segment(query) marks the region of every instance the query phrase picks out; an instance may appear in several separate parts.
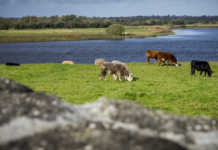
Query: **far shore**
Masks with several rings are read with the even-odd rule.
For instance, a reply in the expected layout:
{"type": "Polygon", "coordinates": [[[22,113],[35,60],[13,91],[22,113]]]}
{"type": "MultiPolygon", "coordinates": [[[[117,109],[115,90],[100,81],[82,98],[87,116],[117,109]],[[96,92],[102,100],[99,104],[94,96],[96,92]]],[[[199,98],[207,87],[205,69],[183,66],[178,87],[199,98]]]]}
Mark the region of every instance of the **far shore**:
{"type": "Polygon", "coordinates": [[[191,25],[184,25],[172,26],[168,25],[142,26],[125,26],[126,30],[124,35],[120,36],[110,35],[105,32],[105,28],[84,28],[62,29],[34,29],[16,30],[10,29],[12,30],[0,30],[0,43],[9,43],[30,42],[39,42],[60,41],[69,41],[90,40],[118,40],[126,38],[138,38],[153,37],[173,34],[172,30],[175,29],[196,28],[218,28],[218,24],[195,24],[191,25]]]}

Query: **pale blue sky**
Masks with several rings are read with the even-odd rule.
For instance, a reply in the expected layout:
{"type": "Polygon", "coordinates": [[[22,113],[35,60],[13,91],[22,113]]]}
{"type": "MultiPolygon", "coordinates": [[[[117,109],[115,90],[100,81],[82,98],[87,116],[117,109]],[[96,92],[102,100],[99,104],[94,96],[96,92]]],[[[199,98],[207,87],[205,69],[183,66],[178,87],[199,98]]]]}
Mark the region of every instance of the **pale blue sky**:
{"type": "Polygon", "coordinates": [[[99,17],[122,16],[135,16],[140,15],[144,16],[157,15],[190,15],[194,16],[209,15],[218,15],[218,0],[0,0],[0,16],[5,17],[11,17],[32,16],[30,15],[37,16],[49,16],[56,15],[60,16],[68,14],[74,14],[80,16],[86,16],[90,17],[95,16],[99,17]]]}

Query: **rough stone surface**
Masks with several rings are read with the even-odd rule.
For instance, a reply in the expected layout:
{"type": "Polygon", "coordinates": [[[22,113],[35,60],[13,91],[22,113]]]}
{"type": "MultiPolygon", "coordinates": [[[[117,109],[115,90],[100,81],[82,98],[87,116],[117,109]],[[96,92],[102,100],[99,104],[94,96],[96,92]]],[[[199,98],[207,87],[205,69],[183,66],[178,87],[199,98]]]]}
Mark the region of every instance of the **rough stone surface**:
{"type": "Polygon", "coordinates": [[[92,103],[88,103],[81,105],[72,105],[65,102],[54,96],[35,92],[28,88],[7,79],[0,78],[0,149],[3,150],[87,150],[218,150],[218,119],[204,117],[196,118],[175,115],[171,115],[159,110],[153,110],[146,108],[127,100],[111,100],[102,98],[92,103]]]}

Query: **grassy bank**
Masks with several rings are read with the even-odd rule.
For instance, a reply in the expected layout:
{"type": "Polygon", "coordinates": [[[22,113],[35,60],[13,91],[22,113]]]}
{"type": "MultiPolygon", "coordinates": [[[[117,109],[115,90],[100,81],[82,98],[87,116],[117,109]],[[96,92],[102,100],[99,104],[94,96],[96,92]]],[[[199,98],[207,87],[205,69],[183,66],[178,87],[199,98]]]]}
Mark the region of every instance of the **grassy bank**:
{"type": "Polygon", "coordinates": [[[190,24],[186,25],[177,25],[170,27],[172,28],[176,29],[174,28],[178,29],[176,28],[183,28],[181,29],[186,28],[191,28],[189,29],[196,28],[218,28],[218,24],[190,24]]]}
{"type": "Polygon", "coordinates": [[[116,40],[124,38],[137,38],[152,37],[157,36],[168,35],[173,34],[172,29],[185,28],[218,28],[218,24],[194,24],[190,25],[176,25],[172,26],[168,25],[152,26],[126,26],[126,35],[121,37],[121,36],[110,35],[105,32],[106,28],[83,28],[77,29],[79,28],[69,29],[40,29],[12,30],[0,30],[0,43],[21,42],[37,42],[58,41],[66,41],[87,40],[116,40]]]}
{"type": "MultiPolygon", "coordinates": [[[[109,40],[125,38],[123,37],[111,35],[110,35],[105,32],[105,28],[85,28],[83,29],[48,29],[28,30],[0,30],[0,41],[1,43],[20,42],[37,42],[56,41],[63,41],[84,40],[109,40]]],[[[139,37],[146,37],[170,34],[172,34],[172,33],[167,26],[153,26],[147,27],[142,26],[138,27],[126,27],[126,31],[127,35],[125,37],[126,38],[139,37]]]]}
{"type": "Polygon", "coordinates": [[[34,90],[53,94],[71,103],[76,104],[84,103],[94,101],[100,97],[105,96],[110,98],[129,99],[137,102],[145,106],[155,109],[162,109],[175,114],[196,115],[194,116],[204,115],[218,118],[218,91],[217,93],[218,85],[218,62],[210,62],[212,68],[215,72],[211,78],[207,78],[205,79],[197,73],[194,77],[190,75],[190,65],[188,62],[184,62],[181,67],[161,67],[156,64],[138,63],[127,64],[137,80],[133,82],[126,82],[114,81],[111,76],[108,76],[108,81],[98,80],[99,68],[94,65],[65,65],[53,63],[49,64],[28,64],[17,67],[8,67],[4,65],[0,65],[0,76],[9,78],[33,88],[34,90]]]}

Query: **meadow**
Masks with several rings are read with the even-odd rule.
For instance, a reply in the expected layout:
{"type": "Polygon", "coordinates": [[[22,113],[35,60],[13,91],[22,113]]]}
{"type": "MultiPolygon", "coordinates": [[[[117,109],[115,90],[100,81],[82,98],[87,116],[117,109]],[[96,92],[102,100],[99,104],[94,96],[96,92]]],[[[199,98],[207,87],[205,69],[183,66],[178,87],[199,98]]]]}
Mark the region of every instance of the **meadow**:
{"type": "Polygon", "coordinates": [[[126,28],[126,33],[128,33],[124,36],[122,36],[110,35],[105,32],[106,28],[84,28],[62,29],[34,29],[16,30],[10,29],[12,30],[0,30],[0,43],[21,42],[36,42],[57,41],[63,41],[84,40],[113,40],[125,38],[143,37],[147,37],[163,35],[172,34],[172,33],[168,27],[166,26],[128,26],[124,28],[126,28]]]}
{"type": "Polygon", "coordinates": [[[122,81],[117,81],[113,80],[112,76],[107,76],[107,80],[98,80],[100,70],[98,66],[92,65],[77,64],[73,65],[65,65],[56,63],[34,64],[23,64],[20,66],[10,66],[0,65],[0,76],[8,78],[28,86],[36,91],[55,95],[68,102],[74,104],[80,104],[94,101],[103,96],[105,97],[126,100],[132,100],[144,106],[154,109],[161,109],[173,114],[181,114],[191,116],[198,116],[203,115],[218,118],[218,62],[209,62],[214,73],[211,78],[202,76],[200,76],[198,71],[195,76],[190,75],[190,62],[182,62],[182,67],[168,66],[160,66],[156,63],[129,63],[128,65],[136,80],[134,82],[122,81]]]}
{"type": "MultiPolygon", "coordinates": [[[[218,24],[203,24],[199,23],[197,24],[188,24],[181,27],[183,28],[218,28],[218,24]]],[[[175,27],[176,29],[176,26],[175,27]]]]}
{"type": "Polygon", "coordinates": [[[68,41],[89,40],[119,40],[125,38],[139,38],[152,37],[173,34],[172,29],[195,28],[217,28],[218,24],[188,24],[186,25],[163,25],[141,26],[125,26],[125,35],[121,36],[111,35],[106,33],[106,28],[83,28],[61,29],[26,29],[16,30],[12,29],[8,30],[0,30],[0,43],[26,42],[37,42],[58,41],[68,41]]]}

